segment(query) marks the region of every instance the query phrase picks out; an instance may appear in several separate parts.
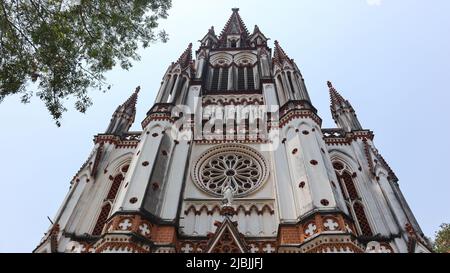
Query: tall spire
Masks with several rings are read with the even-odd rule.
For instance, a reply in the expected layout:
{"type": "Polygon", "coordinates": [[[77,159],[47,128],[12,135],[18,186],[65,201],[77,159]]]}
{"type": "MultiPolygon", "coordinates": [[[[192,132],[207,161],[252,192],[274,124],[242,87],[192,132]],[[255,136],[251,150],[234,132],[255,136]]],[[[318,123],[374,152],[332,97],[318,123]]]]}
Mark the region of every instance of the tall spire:
{"type": "Polygon", "coordinates": [[[290,59],[283,49],[282,49],[277,40],[275,40],[274,45],[275,43],[273,62],[276,63],[281,64],[285,61],[292,63],[292,59],[290,59]]]}
{"type": "Polygon", "coordinates": [[[330,81],[328,81],[327,84],[329,88],[330,97],[331,103],[330,107],[332,114],[333,118],[338,126],[343,129],[347,132],[362,130],[362,127],[358,119],[352,106],[349,101],[344,99],[334,87],[330,81]]]}
{"type": "Polygon", "coordinates": [[[220,44],[225,47],[227,43],[227,36],[230,35],[240,35],[242,39],[242,42],[247,42],[245,41],[250,35],[250,34],[242,19],[239,14],[239,9],[237,8],[233,8],[232,10],[232,14],[227,22],[224,27],[219,37],[220,44]]]}
{"type": "Polygon", "coordinates": [[[345,100],[332,85],[331,81],[327,81],[327,84],[329,88],[330,97],[331,103],[331,108],[333,112],[338,106],[343,104],[346,102],[345,100]]]}
{"type": "Polygon", "coordinates": [[[188,47],[182,54],[179,58],[176,63],[180,64],[181,68],[183,69],[189,66],[192,62],[192,44],[191,42],[188,46],[188,47]]]}
{"type": "Polygon", "coordinates": [[[129,129],[134,122],[136,113],[136,106],[139,90],[140,92],[140,86],[138,86],[133,93],[123,104],[119,105],[113,115],[109,125],[106,131],[106,134],[122,135],[123,133],[128,132],[129,129]]]}
{"type": "Polygon", "coordinates": [[[133,114],[134,116],[136,112],[136,105],[138,97],[138,95],[140,91],[140,86],[136,86],[135,90],[131,96],[127,99],[123,105],[123,106],[127,111],[128,112],[133,114]]]}

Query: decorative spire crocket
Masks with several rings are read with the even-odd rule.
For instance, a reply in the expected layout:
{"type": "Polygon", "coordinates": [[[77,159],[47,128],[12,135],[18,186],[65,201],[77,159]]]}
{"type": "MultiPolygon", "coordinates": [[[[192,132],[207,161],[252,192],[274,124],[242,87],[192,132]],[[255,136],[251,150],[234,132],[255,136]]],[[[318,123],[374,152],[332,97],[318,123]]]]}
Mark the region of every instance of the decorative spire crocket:
{"type": "Polygon", "coordinates": [[[182,70],[188,67],[192,64],[192,44],[191,42],[188,46],[188,48],[186,49],[175,63],[176,64],[180,64],[182,70]]]}
{"type": "Polygon", "coordinates": [[[275,40],[274,44],[275,44],[273,62],[279,64],[281,67],[284,62],[287,62],[291,64],[293,63],[293,60],[288,57],[288,56],[282,48],[277,40],[275,40]]]}
{"type": "Polygon", "coordinates": [[[329,80],[327,83],[329,90],[331,104],[330,107],[333,118],[338,126],[343,129],[347,132],[362,130],[362,127],[350,102],[342,97],[339,93],[334,87],[329,80]]]}
{"type": "Polygon", "coordinates": [[[239,35],[241,39],[241,47],[246,45],[247,40],[250,35],[250,34],[242,19],[239,14],[239,9],[237,8],[233,8],[232,10],[232,14],[227,22],[224,27],[219,37],[219,42],[222,47],[226,47],[227,45],[227,36],[230,35],[239,35]]]}
{"type": "Polygon", "coordinates": [[[131,126],[134,122],[136,113],[136,106],[139,90],[140,92],[140,86],[138,86],[130,97],[121,105],[119,105],[113,115],[109,125],[105,133],[107,134],[120,135],[127,132],[131,126]]]}

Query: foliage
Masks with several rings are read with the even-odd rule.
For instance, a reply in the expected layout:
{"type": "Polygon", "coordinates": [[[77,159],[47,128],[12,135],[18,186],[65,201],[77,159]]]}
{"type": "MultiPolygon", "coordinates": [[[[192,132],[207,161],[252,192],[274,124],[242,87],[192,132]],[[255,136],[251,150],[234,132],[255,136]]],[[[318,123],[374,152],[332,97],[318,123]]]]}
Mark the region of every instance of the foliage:
{"type": "Polygon", "coordinates": [[[436,235],[434,243],[434,251],[440,253],[450,253],[450,224],[446,223],[445,223],[440,226],[440,230],[436,232],[436,235]]]}
{"type": "Polygon", "coordinates": [[[88,88],[97,88],[104,91],[110,88],[105,81],[104,73],[110,70],[118,63],[122,69],[129,69],[134,61],[140,59],[137,50],[140,44],[144,48],[159,40],[163,42],[167,41],[167,35],[164,31],[156,32],[159,19],[167,17],[167,11],[171,6],[171,0],[81,0],[77,1],[63,0],[1,0],[0,5],[0,102],[8,95],[19,94],[23,103],[29,102],[32,94],[42,99],[59,127],[62,114],[66,109],[62,101],[69,98],[75,98],[75,108],[83,114],[92,103],[88,93],[88,88]],[[36,88],[30,88],[31,81],[36,88]]]}

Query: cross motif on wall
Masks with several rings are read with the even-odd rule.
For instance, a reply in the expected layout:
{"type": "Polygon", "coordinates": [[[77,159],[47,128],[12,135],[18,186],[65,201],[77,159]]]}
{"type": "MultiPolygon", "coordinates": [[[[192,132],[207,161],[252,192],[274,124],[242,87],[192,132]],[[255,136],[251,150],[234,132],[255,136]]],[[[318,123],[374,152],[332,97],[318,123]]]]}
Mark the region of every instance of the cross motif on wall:
{"type": "Polygon", "coordinates": [[[119,224],[119,228],[122,230],[128,230],[128,228],[132,226],[132,225],[129,219],[126,219],[119,224]]]}
{"type": "Polygon", "coordinates": [[[310,223],[307,227],[306,231],[305,229],[305,234],[309,235],[307,236],[311,236],[315,233],[316,227],[316,225],[312,223],[310,223]]]}
{"type": "Polygon", "coordinates": [[[141,224],[139,227],[139,230],[142,235],[147,236],[148,233],[149,235],[150,231],[147,224],[143,223],[145,224],[141,224]]]}
{"type": "Polygon", "coordinates": [[[263,248],[263,251],[267,253],[271,253],[275,251],[275,248],[272,248],[271,244],[266,244],[266,246],[267,247],[263,248]]]}
{"type": "Polygon", "coordinates": [[[184,252],[182,253],[189,253],[194,249],[189,245],[191,244],[185,244],[185,246],[180,249],[184,252]]]}
{"type": "Polygon", "coordinates": [[[338,226],[339,228],[339,224],[335,222],[335,221],[331,219],[327,219],[325,223],[324,224],[324,225],[328,230],[333,231],[337,229],[338,226]]]}
{"type": "Polygon", "coordinates": [[[259,249],[259,247],[258,247],[254,244],[249,245],[251,246],[250,252],[253,253],[258,253],[259,249]]]}

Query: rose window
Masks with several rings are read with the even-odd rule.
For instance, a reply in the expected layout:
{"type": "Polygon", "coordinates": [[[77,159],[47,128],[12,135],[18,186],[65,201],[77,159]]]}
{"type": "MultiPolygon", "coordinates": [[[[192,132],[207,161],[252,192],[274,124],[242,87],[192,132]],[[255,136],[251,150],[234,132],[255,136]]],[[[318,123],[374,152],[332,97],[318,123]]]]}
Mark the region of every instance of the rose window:
{"type": "Polygon", "coordinates": [[[238,197],[246,195],[255,190],[260,186],[267,176],[266,165],[264,158],[255,151],[244,146],[226,145],[221,148],[217,148],[207,152],[202,155],[195,166],[194,173],[194,179],[198,186],[205,191],[216,196],[222,196],[225,189],[229,186],[232,188],[234,196],[238,197]]]}

